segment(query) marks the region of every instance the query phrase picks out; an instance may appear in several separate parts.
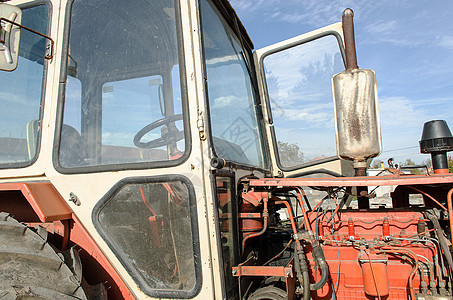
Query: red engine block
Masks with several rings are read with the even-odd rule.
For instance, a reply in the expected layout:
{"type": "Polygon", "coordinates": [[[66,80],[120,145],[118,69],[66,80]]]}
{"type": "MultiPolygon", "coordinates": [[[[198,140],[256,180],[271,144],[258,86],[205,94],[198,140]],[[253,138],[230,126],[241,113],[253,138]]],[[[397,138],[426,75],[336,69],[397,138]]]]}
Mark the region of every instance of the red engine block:
{"type": "MultiPolygon", "coordinates": [[[[408,295],[419,293],[422,285],[427,286],[431,285],[442,286],[442,267],[439,261],[439,249],[435,243],[427,238],[422,241],[421,237],[427,235],[429,229],[422,213],[411,211],[395,211],[387,212],[375,211],[339,212],[331,221],[331,212],[317,216],[314,212],[310,217],[311,228],[317,232],[330,270],[331,280],[322,289],[312,292],[311,296],[315,299],[332,299],[334,288],[337,299],[379,298],[384,299],[408,299],[408,295]]],[[[312,275],[316,277],[316,272],[312,263],[310,249],[306,249],[312,268],[312,275]]],[[[317,280],[313,277],[312,282],[317,280]]]]}

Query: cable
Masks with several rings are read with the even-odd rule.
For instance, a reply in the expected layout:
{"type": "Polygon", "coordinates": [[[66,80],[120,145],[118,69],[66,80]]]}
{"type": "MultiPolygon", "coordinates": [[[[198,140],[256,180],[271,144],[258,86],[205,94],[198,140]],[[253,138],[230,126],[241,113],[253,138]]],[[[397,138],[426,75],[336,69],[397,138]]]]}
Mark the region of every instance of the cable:
{"type": "Polygon", "coordinates": [[[285,250],[289,247],[294,240],[292,239],[291,239],[284,248],[283,250],[263,264],[263,266],[265,266],[283,254],[285,250]]]}
{"type": "Polygon", "coordinates": [[[338,299],[336,297],[336,290],[331,279],[331,277],[329,277],[329,281],[332,288],[332,294],[333,300],[334,300],[338,299]]]}
{"type": "Polygon", "coordinates": [[[411,250],[399,247],[391,247],[385,246],[377,249],[379,252],[388,253],[401,256],[401,252],[408,254],[414,261],[414,266],[411,271],[409,275],[409,279],[408,282],[411,298],[412,299],[416,299],[415,294],[413,283],[413,280],[418,270],[418,260],[416,254],[412,251],[411,250]]]}
{"type": "Polygon", "coordinates": [[[445,210],[443,211],[448,211],[446,207],[445,209],[445,206],[444,206],[438,201],[433,197],[427,193],[414,187],[410,186],[407,186],[410,188],[424,195],[429,198],[437,204],[443,209],[445,210]]]}
{"type": "Polygon", "coordinates": [[[337,247],[338,263],[338,273],[336,282],[335,287],[333,293],[336,294],[336,291],[338,287],[339,283],[341,267],[341,263],[339,247],[337,242],[335,239],[336,249],[337,247]]]}

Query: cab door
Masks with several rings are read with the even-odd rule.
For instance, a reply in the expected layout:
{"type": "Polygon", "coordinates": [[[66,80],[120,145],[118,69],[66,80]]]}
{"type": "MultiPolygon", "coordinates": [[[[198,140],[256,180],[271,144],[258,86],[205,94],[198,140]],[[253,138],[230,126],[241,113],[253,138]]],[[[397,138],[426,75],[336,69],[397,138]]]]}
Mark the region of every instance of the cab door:
{"type": "Polygon", "coordinates": [[[349,162],[343,162],[337,157],[331,79],[333,75],[342,72],[345,67],[343,35],[341,22],[331,25],[261,49],[254,51],[254,57],[260,94],[263,104],[264,121],[270,149],[273,176],[294,177],[306,175],[313,173],[326,173],[332,175],[346,174],[350,175],[353,169],[349,162]]]}

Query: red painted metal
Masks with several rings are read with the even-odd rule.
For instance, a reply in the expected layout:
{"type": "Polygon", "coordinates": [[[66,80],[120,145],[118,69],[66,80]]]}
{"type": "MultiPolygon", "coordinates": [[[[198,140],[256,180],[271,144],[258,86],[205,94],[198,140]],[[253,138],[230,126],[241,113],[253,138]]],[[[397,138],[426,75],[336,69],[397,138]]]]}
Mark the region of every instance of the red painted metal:
{"type": "Polygon", "coordinates": [[[451,238],[452,244],[453,242],[453,205],[452,201],[453,189],[450,189],[447,196],[447,202],[449,217],[450,228],[451,238]]]}
{"type": "Polygon", "coordinates": [[[256,211],[257,208],[253,205],[252,205],[247,202],[243,204],[240,208],[240,212],[238,215],[239,226],[239,230],[243,238],[248,235],[255,232],[263,230],[263,221],[262,214],[256,211]]]}
{"type": "Polygon", "coordinates": [[[29,182],[7,183],[0,183],[0,191],[20,191],[27,200],[39,218],[41,222],[50,222],[58,220],[64,220],[71,219],[72,210],[55,188],[49,181],[40,181],[38,182],[29,182]]]}
{"type": "Polygon", "coordinates": [[[316,233],[318,233],[318,237],[322,237],[324,234],[324,226],[323,222],[318,222],[318,226],[317,228],[318,232],[316,233]]]}
{"type": "Polygon", "coordinates": [[[389,221],[387,217],[385,217],[383,221],[383,237],[385,238],[389,236],[390,236],[390,225],[389,221]]]}
{"type": "Polygon", "coordinates": [[[449,169],[435,169],[434,172],[436,174],[447,174],[449,173],[449,169]]]}
{"type": "Polygon", "coordinates": [[[348,227],[348,235],[350,240],[352,240],[356,239],[354,223],[351,218],[347,221],[348,227]]]}
{"type": "Polygon", "coordinates": [[[290,277],[294,276],[292,265],[286,267],[280,266],[243,266],[233,267],[233,274],[238,277],[243,276],[267,276],[290,277]]]}
{"type": "Polygon", "coordinates": [[[453,183],[453,174],[441,174],[419,175],[408,175],[402,174],[400,175],[378,176],[356,177],[337,177],[315,178],[270,178],[252,179],[247,183],[252,187],[305,187],[309,186],[326,187],[343,187],[366,186],[377,186],[400,185],[411,185],[430,184],[453,183]]]}
{"type": "Polygon", "coordinates": [[[249,218],[260,219],[261,217],[261,213],[256,213],[246,212],[244,213],[239,213],[238,216],[240,218],[249,218]]]}
{"type": "Polygon", "coordinates": [[[261,204],[262,200],[263,199],[267,199],[268,197],[268,193],[266,192],[260,192],[254,191],[253,189],[245,193],[242,193],[242,197],[245,202],[250,204],[254,206],[258,206],[261,204]]]}
{"type": "MultiPolygon", "coordinates": [[[[244,235],[243,234],[242,243],[241,255],[244,254],[246,242],[248,239],[256,237],[262,235],[267,230],[268,224],[268,219],[269,215],[268,212],[268,208],[267,203],[268,205],[268,200],[269,199],[266,198],[262,199],[264,204],[263,211],[263,215],[262,213],[263,219],[262,231],[256,232],[251,233],[244,235]]],[[[243,229],[242,227],[241,230],[243,229]]]]}
{"type": "Polygon", "coordinates": [[[297,197],[300,208],[301,208],[304,219],[304,223],[306,230],[310,231],[311,232],[312,230],[309,222],[308,221],[308,216],[306,211],[305,206],[302,199],[302,194],[304,197],[304,199],[306,199],[306,195],[303,189],[302,188],[298,188],[297,190],[296,188],[297,197]]]}
{"type": "Polygon", "coordinates": [[[86,262],[83,266],[84,270],[84,276],[88,276],[87,281],[92,278],[97,281],[102,278],[103,282],[107,282],[106,286],[108,287],[109,299],[136,299],[128,287],[122,279],[116,270],[97,245],[87,231],[78,218],[73,213],[73,222],[70,235],[71,242],[81,247],[80,253],[83,261],[86,262]],[[88,262],[92,262],[92,269],[88,262]]]}
{"type": "Polygon", "coordinates": [[[388,274],[387,267],[388,257],[384,255],[372,254],[368,253],[368,251],[363,251],[361,257],[359,253],[359,262],[362,269],[362,275],[365,293],[369,296],[381,298],[379,297],[389,296],[389,287],[388,274]]]}

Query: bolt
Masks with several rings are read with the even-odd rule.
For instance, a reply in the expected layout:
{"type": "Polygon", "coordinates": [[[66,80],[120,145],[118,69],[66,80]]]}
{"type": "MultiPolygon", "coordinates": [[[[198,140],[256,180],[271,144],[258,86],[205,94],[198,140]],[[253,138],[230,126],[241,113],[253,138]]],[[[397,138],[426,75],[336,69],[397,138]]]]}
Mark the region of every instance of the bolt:
{"type": "Polygon", "coordinates": [[[236,276],[238,272],[237,269],[233,269],[232,271],[232,275],[235,276],[236,276]]]}
{"type": "Polygon", "coordinates": [[[289,269],[285,271],[285,275],[288,277],[292,276],[291,275],[291,269],[290,271],[289,269]]]}

